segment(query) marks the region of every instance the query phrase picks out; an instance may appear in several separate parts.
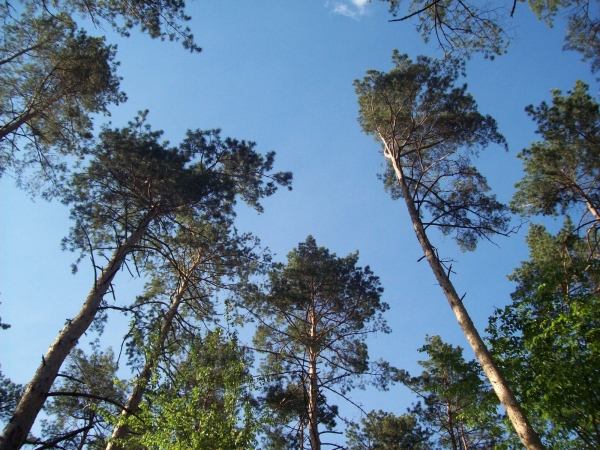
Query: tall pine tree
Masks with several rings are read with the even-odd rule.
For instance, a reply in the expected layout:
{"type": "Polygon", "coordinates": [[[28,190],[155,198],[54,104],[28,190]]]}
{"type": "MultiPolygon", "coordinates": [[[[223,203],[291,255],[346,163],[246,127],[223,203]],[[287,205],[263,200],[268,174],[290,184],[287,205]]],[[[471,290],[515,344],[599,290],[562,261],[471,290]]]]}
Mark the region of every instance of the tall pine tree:
{"type": "Polygon", "coordinates": [[[199,219],[203,217],[226,220],[235,214],[233,208],[238,198],[260,211],[260,199],[274,193],[279,185],[289,185],[291,173],[271,173],[275,153],[269,153],[264,157],[254,150],[255,144],[228,138],[221,140],[218,130],[188,132],[186,139],[177,147],[169,147],[159,142],[161,132],[154,132],[139,120],[122,129],[104,129],[90,162],[82,171],[74,175],[63,200],[72,206],[72,217],[75,222],[70,235],[65,241],[65,246],[89,255],[92,259],[96,273],[94,285],[76,317],[68,321],[48,350],[41,364],[26,389],[2,437],[0,449],[4,450],[20,448],[44,403],[50,388],[64,360],[103,307],[103,297],[111,288],[114,277],[128,260],[135,265],[141,262],[146,255],[162,245],[162,237],[174,234],[180,226],[179,216],[199,219]]]}

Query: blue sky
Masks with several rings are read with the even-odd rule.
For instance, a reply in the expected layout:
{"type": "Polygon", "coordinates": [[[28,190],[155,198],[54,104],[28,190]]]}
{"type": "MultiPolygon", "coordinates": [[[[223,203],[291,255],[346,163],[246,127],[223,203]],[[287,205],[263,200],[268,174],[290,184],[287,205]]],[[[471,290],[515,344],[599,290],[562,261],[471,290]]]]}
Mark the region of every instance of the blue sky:
{"type": "MultiPolygon", "coordinates": [[[[390,23],[385,3],[362,1],[256,1],[208,0],[189,3],[190,26],[203,53],[190,55],[179,44],[153,40],[134,31],[128,40],[99,29],[94,31],[118,45],[119,74],[129,101],[111,110],[113,125],[122,126],[140,110],[150,109],[149,122],[173,143],[179,143],[187,129],[222,128],[222,135],[256,141],[259,152],[277,151],[276,168],[294,172],[294,191],[281,191],[264,202],[264,215],[240,206],[237,229],[254,232],[279,260],[311,233],[319,244],[342,256],[359,249],[361,265],[370,265],[385,287],[384,299],[392,306],[386,317],[394,333],[369,339],[370,357],[387,359],[394,365],[416,372],[425,335],[439,334],[454,345],[468,346],[446,301],[425,262],[416,263],[422,255],[403,204],[389,199],[376,176],[383,161],[377,143],[360,132],[352,80],[363,77],[367,69],[390,70],[393,48],[414,58],[420,54],[442,57],[435,44],[425,45],[411,23],[390,23]]],[[[70,267],[76,255],[60,251],[60,240],[69,230],[68,209],[57,202],[32,201],[6,176],[0,180],[0,317],[13,328],[0,333],[0,362],[4,373],[16,382],[27,382],[66,319],[75,315],[94,280],[83,262],[79,274],[71,276],[70,267]]],[[[550,88],[569,90],[579,78],[589,83],[594,94],[599,90],[587,64],[579,61],[579,54],[562,51],[564,27],[559,21],[552,30],[538,20],[521,2],[511,23],[515,36],[507,54],[492,61],[476,56],[468,62],[466,81],[482,112],[494,116],[509,144],[509,152],[493,146],[482,153],[478,166],[502,201],[508,201],[522,173],[516,154],[536,138],[534,124],[526,115],[523,107],[550,99],[550,88]]],[[[483,331],[495,307],[505,306],[514,287],[505,278],[527,255],[524,225],[518,235],[497,240],[497,245],[482,243],[474,253],[462,254],[451,240],[431,235],[441,254],[456,259],[454,281],[459,292],[466,293],[465,302],[478,328],[483,331]]],[[[380,408],[402,414],[413,399],[404,387],[395,387],[389,393],[366,392],[353,395],[367,410],[380,408]]],[[[116,280],[117,303],[126,303],[140,292],[141,282],[121,272],[116,280]]],[[[116,347],[126,331],[126,320],[112,316],[102,342],[116,347]]],[[[546,219],[551,228],[561,223],[546,219]]],[[[98,125],[109,119],[100,117],[98,125]]]]}

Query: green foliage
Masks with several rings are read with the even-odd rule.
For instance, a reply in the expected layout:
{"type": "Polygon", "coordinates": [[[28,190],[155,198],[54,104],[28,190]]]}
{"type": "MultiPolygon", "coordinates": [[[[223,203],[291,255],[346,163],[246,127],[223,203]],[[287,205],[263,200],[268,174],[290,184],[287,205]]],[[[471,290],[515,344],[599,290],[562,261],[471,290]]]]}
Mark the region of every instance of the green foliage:
{"type": "Polygon", "coordinates": [[[111,348],[102,353],[95,345],[92,355],[88,356],[80,349],[75,349],[69,356],[64,372],[60,376],[49,395],[51,399],[45,406],[45,412],[53,419],[43,419],[42,424],[42,437],[36,442],[29,442],[37,445],[50,444],[51,448],[56,447],[68,450],[78,450],[84,447],[88,449],[103,449],[111,430],[109,418],[118,413],[125,399],[125,392],[116,379],[117,364],[114,359],[114,354],[111,348]]]}
{"type": "Polygon", "coordinates": [[[420,426],[414,414],[404,414],[399,416],[379,410],[369,412],[366,416],[361,418],[361,424],[351,423],[347,433],[347,439],[348,450],[427,450],[432,448],[429,443],[429,431],[420,426]]]}
{"type": "Polygon", "coordinates": [[[8,378],[3,375],[0,370],[0,420],[4,422],[8,421],[17,405],[24,389],[22,385],[14,383],[8,378]]]}
{"type": "Polygon", "coordinates": [[[168,143],[159,143],[162,132],[153,131],[143,124],[143,116],[122,130],[105,128],[100,135],[100,142],[91,152],[93,157],[82,171],[73,175],[64,193],[64,202],[72,205],[71,216],[76,221],[70,235],[63,243],[66,249],[81,250],[84,254],[97,249],[100,255],[116,246],[132,232],[148,222],[148,228],[138,255],[146,256],[164,248],[164,237],[174,235],[184,221],[231,223],[237,198],[241,198],[249,205],[261,211],[260,199],[274,193],[279,185],[290,186],[291,173],[271,173],[275,153],[271,152],[264,157],[254,150],[255,143],[226,138],[221,140],[219,130],[203,131],[189,131],[185,140],[179,147],[168,147],[168,143]]]}
{"type": "Polygon", "coordinates": [[[592,71],[597,72],[600,68],[600,41],[597,31],[600,24],[600,17],[597,6],[592,0],[527,0],[530,6],[537,16],[551,26],[555,17],[561,13],[567,22],[567,32],[564,49],[577,51],[582,54],[584,60],[590,60],[592,71]]]}
{"type": "MultiPolygon", "coordinates": [[[[261,431],[263,435],[262,442],[262,448],[269,450],[295,450],[304,447],[309,436],[309,418],[307,408],[308,395],[306,381],[303,377],[293,373],[273,375],[274,369],[264,381],[263,396],[259,399],[266,416],[261,431]]],[[[317,403],[318,426],[328,432],[333,431],[337,425],[336,419],[340,410],[337,405],[330,404],[323,392],[319,392],[317,403]]],[[[263,367],[263,374],[267,373],[268,369],[263,367]]]]}
{"type": "Polygon", "coordinates": [[[248,369],[249,363],[247,355],[240,347],[235,336],[228,338],[220,331],[209,332],[204,338],[197,337],[180,355],[180,359],[171,359],[168,377],[155,376],[150,384],[146,397],[139,414],[129,418],[132,427],[137,429],[141,436],[132,438],[128,445],[136,443],[150,449],[188,450],[195,449],[253,449],[259,422],[250,393],[254,383],[248,369]]]}
{"type": "Polygon", "coordinates": [[[264,291],[256,290],[243,296],[244,303],[259,323],[254,341],[258,350],[266,354],[260,368],[266,380],[265,402],[281,419],[292,423],[292,436],[308,435],[309,397],[311,378],[310,365],[314,364],[318,373],[314,375],[317,386],[317,416],[320,423],[327,428],[334,426],[333,417],[338,412],[335,406],[326,405],[325,392],[343,395],[356,386],[362,386],[361,376],[369,372],[369,360],[365,339],[367,334],[378,331],[389,332],[381,313],[388,309],[388,305],[380,301],[382,290],[379,280],[368,267],[357,267],[358,253],[339,258],[324,247],[318,247],[315,240],[310,236],[289,254],[287,264],[274,264],[264,291]]]}
{"type": "Polygon", "coordinates": [[[492,143],[506,145],[504,138],[498,133],[496,123],[492,117],[481,115],[472,96],[466,92],[467,85],[455,86],[465,65],[457,60],[437,61],[420,55],[414,63],[406,56],[394,51],[392,59],[395,67],[387,73],[369,70],[363,81],[356,80],[355,84],[360,110],[359,122],[364,132],[375,136],[382,144],[387,161],[386,170],[382,177],[385,187],[395,199],[403,196],[394,165],[402,172],[416,207],[422,218],[428,212],[429,217],[423,218],[425,229],[431,226],[439,228],[444,235],[452,234],[462,250],[474,250],[479,239],[489,239],[491,235],[507,232],[509,221],[505,207],[497,201],[494,195],[487,194],[489,188],[485,179],[472,164],[472,160],[480,150],[492,143]]]}
{"type": "Polygon", "coordinates": [[[512,381],[525,407],[539,417],[544,429],[549,447],[558,449],[583,448],[598,448],[600,444],[600,399],[600,383],[597,375],[600,370],[600,307],[598,295],[598,284],[600,280],[600,265],[595,257],[590,258],[588,243],[577,235],[571,221],[567,219],[561,232],[554,237],[540,225],[532,226],[527,237],[531,260],[522,263],[509,278],[519,284],[512,296],[513,302],[502,310],[498,310],[490,320],[489,333],[492,350],[507,376],[512,381]]]}
{"type": "Polygon", "coordinates": [[[220,293],[233,291],[251,275],[259,271],[269,258],[269,254],[260,254],[258,239],[248,234],[238,235],[236,230],[220,223],[198,223],[181,221],[182,227],[176,235],[163,238],[163,246],[152,258],[146,269],[151,278],[144,288],[144,292],[126,311],[133,314],[127,339],[127,351],[130,366],[145,373],[148,378],[161,367],[167,367],[171,358],[181,351],[182,342],[193,340],[209,322],[219,322],[213,299],[220,293]]]}
{"type": "Polygon", "coordinates": [[[389,3],[390,11],[395,17],[402,14],[396,21],[403,21],[416,17],[418,21],[417,29],[427,43],[433,36],[446,56],[452,54],[468,58],[474,53],[481,53],[487,58],[493,58],[506,52],[513,31],[508,23],[515,13],[518,2],[523,3],[527,2],[533,12],[550,26],[557,15],[564,17],[567,23],[567,31],[564,49],[577,51],[582,54],[584,60],[590,60],[592,71],[597,72],[600,68],[600,39],[597,32],[600,25],[600,17],[597,3],[592,0],[515,0],[511,9],[493,2],[480,3],[461,0],[411,0],[410,2],[401,0],[380,0],[389,3]],[[408,2],[408,8],[403,8],[408,2]]]}
{"type": "Polygon", "coordinates": [[[108,114],[108,105],[125,101],[125,95],[119,91],[119,79],[116,74],[115,47],[106,45],[104,39],[91,37],[77,27],[71,18],[65,13],[53,15],[43,12],[36,16],[30,7],[17,17],[9,4],[2,4],[0,8],[2,41],[0,48],[0,174],[8,169],[22,183],[33,182],[32,189],[37,188],[36,178],[56,180],[64,166],[63,155],[72,154],[81,156],[92,132],[92,114],[108,114]],[[38,168],[34,176],[22,178],[23,172],[34,164],[38,168]]]}
{"type": "Polygon", "coordinates": [[[411,411],[419,420],[421,424],[431,431],[437,444],[442,448],[459,449],[490,449],[502,442],[504,438],[502,418],[498,413],[498,401],[488,381],[483,376],[482,369],[476,360],[465,361],[462,355],[462,349],[443,342],[439,336],[426,337],[426,344],[418,351],[427,353],[429,359],[418,363],[425,369],[419,377],[412,377],[405,371],[399,371],[396,376],[397,381],[401,382],[422,398],[423,403],[418,403],[411,411]]]}
{"type": "Polygon", "coordinates": [[[33,11],[51,11],[55,13],[66,13],[72,16],[78,15],[83,18],[91,20],[94,25],[101,29],[105,23],[123,36],[129,36],[130,30],[136,27],[149,34],[152,38],[167,39],[171,41],[181,41],[184,47],[193,52],[200,52],[201,48],[195,43],[193,35],[188,27],[182,24],[192,19],[185,13],[185,0],[148,0],[142,1],[136,0],[124,2],[117,0],[54,0],[50,1],[38,0],[21,0],[33,11]]]}
{"type": "MultiPolygon", "coordinates": [[[[468,57],[477,52],[483,53],[484,57],[492,59],[496,56],[504,54],[510,42],[509,37],[510,30],[506,30],[506,18],[503,14],[503,8],[496,6],[491,3],[481,4],[459,0],[411,0],[405,14],[393,21],[404,21],[416,16],[419,22],[416,27],[425,41],[429,41],[433,35],[446,56],[453,54],[468,57]]],[[[398,16],[406,2],[402,0],[380,0],[389,3],[390,11],[394,17],[398,16]]]]}
{"type": "Polygon", "coordinates": [[[552,106],[543,102],[537,109],[530,105],[526,110],[538,124],[538,132],[544,140],[532,144],[518,155],[524,162],[525,178],[516,184],[517,189],[512,204],[513,208],[522,213],[529,215],[536,214],[555,215],[575,212],[580,215],[579,226],[587,227],[600,221],[600,191],[598,187],[600,179],[600,109],[596,100],[588,94],[589,87],[581,81],[577,81],[573,90],[562,96],[559,90],[552,91],[553,97],[552,106]]]}

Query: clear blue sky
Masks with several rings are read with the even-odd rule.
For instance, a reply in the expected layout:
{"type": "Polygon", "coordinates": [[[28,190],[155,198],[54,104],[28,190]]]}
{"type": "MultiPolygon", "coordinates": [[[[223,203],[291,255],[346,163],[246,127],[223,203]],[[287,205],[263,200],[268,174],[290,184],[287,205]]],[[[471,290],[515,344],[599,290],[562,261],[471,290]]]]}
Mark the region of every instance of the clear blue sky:
{"type": "MultiPolygon", "coordinates": [[[[370,265],[385,287],[384,299],[392,306],[386,317],[394,333],[369,339],[371,358],[385,358],[394,365],[415,372],[425,334],[438,334],[453,344],[468,346],[426,262],[416,263],[422,255],[403,204],[391,200],[376,177],[383,161],[378,144],[361,133],[357,121],[357,107],[352,82],[368,69],[389,70],[393,48],[414,57],[420,54],[442,56],[434,44],[424,45],[412,23],[390,23],[385,3],[262,0],[256,1],[206,0],[189,3],[190,24],[203,53],[190,55],[177,43],[154,41],[134,31],[128,40],[108,33],[108,40],[118,44],[119,73],[123,78],[122,87],[130,99],[125,104],[112,109],[112,124],[122,126],[139,110],[150,109],[149,122],[173,143],[179,143],[187,129],[221,128],[223,135],[255,141],[260,152],[277,151],[276,168],[294,172],[294,191],[282,191],[264,202],[264,215],[240,207],[237,228],[255,233],[280,259],[311,233],[319,244],[342,256],[359,249],[361,265],[370,265]]],[[[69,230],[68,210],[58,202],[30,201],[7,176],[0,181],[0,317],[13,328],[0,333],[0,362],[4,373],[16,382],[26,383],[67,318],[75,316],[94,280],[83,262],[76,276],[69,274],[75,255],[60,251],[60,240],[69,230]]],[[[476,55],[467,65],[467,82],[483,113],[495,117],[510,146],[509,152],[491,147],[482,154],[478,165],[501,200],[508,201],[522,170],[516,154],[535,139],[533,122],[524,114],[524,106],[550,99],[550,88],[570,89],[578,77],[591,85],[593,94],[599,91],[587,64],[579,62],[579,54],[562,51],[564,27],[558,22],[552,30],[537,21],[524,4],[519,3],[513,25],[515,36],[507,54],[491,62],[476,55]]],[[[465,302],[478,328],[483,331],[495,307],[505,306],[514,287],[505,278],[527,255],[524,226],[516,237],[499,239],[496,246],[484,242],[474,253],[461,254],[452,240],[431,236],[441,255],[456,258],[454,281],[459,292],[466,292],[465,302]]],[[[412,401],[407,390],[398,386],[387,393],[354,393],[367,410],[380,408],[402,414],[412,401]]],[[[131,281],[126,272],[116,278],[117,303],[126,303],[140,292],[141,281],[131,281]]],[[[102,339],[108,345],[117,345],[126,331],[126,321],[115,316],[102,339]]],[[[97,125],[108,119],[97,118],[97,125]]]]}

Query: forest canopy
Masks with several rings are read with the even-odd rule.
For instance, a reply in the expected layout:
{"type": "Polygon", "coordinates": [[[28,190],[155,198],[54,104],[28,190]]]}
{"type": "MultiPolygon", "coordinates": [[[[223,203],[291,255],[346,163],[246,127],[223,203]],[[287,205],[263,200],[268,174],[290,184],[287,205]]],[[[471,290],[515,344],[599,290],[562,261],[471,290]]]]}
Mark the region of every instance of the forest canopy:
{"type": "Polygon", "coordinates": [[[475,3],[458,0],[397,1],[337,0],[321,4],[238,4],[152,0],[147,2],[23,0],[0,5],[0,184],[0,276],[2,280],[0,403],[1,449],[308,449],[591,449],[600,447],[600,386],[595,382],[600,349],[597,185],[599,113],[597,71],[598,3],[579,0],[475,3]]]}

